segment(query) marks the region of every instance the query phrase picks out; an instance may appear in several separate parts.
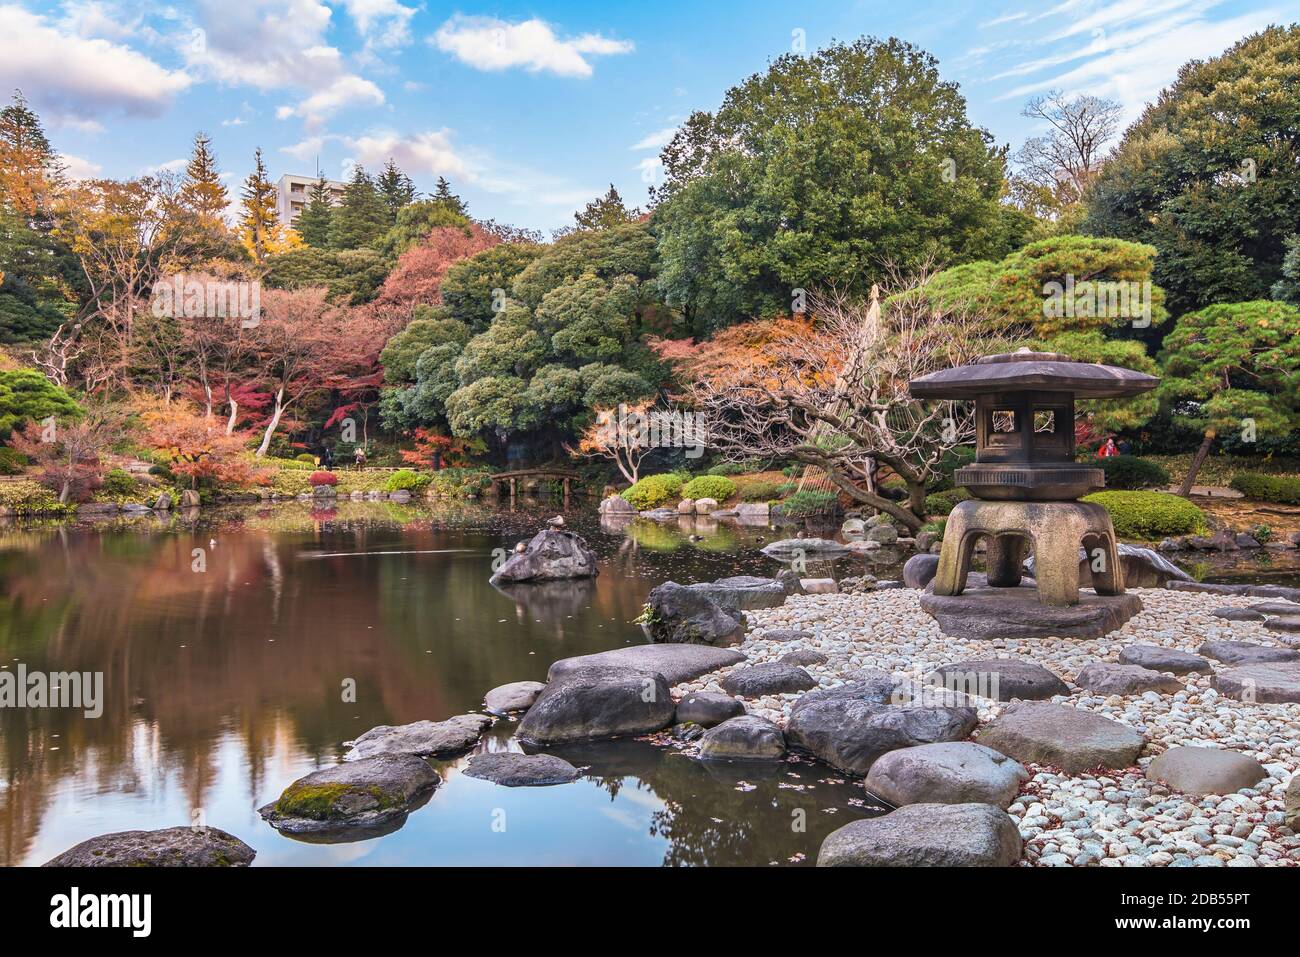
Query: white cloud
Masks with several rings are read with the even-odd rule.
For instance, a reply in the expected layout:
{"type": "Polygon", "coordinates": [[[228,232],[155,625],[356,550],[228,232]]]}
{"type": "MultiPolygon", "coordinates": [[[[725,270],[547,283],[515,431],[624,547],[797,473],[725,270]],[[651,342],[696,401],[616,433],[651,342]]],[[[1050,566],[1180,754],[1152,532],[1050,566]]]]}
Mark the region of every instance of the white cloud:
{"type": "Polygon", "coordinates": [[[667,146],[677,132],[678,127],[672,126],[651,133],[630,147],[631,150],[660,149],[667,146]]]}
{"type": "Polygon", "coordinates": [[[404,135],[389,131],[377,131],[358,136],[339,134],[326,134],[309,137],[296,144],[280,148],[282,152],[301,162],[317,157],[327,143],[338,143],[348,154],[346,164],[363,166],[373,171],[392,158],[407,174],[453,177],[471,183],[475,178],[472,166],[453,146],[449,129],[439,129],[404,135]]]}
{"type": "Polygon", "coordinates": [[[98,37],[119,40],[134,38],[141,24],[142,17],[138,14],[128,14],[115,4],[98,0],[85,0],[81,2],[70,0],[62,5],[64,13],[59,25],[66,31],[85,38],[98,37]]]}
{"type": "Polygon", "coordinates": [[[97,177],[102,168],[100,165],[80,157],[68,154],[60,154],[59,158],[69,178],[76,180],[91,179],[97,177]]]}
{"type": "Polygon", "coordinates": [[[188,161],[184,158],[177,158],[152,166],[145,167],[141,170],[140,175],[154,175],[165,172],[174,172],[185,168],[188,161]]]}
{"type": "Polygon", "coordinates": [[[549,71],[561,76],[588,77],[593,71],[587,57],[630,53],[635,44],[590,33],[561,40],[547,22],[536,18],[514,23],[491,17],[470,17],[457,14],[443,24],[430,42],[473,68],[485,71],[499,71],[521,66],[533,72],[549,71]]]}
{"type": "Polygon", "coordinates": [[[178,94],[190,87],[192,78],[183,71],[168,70],[137,51],[102,38],[86,38],[16,5],[0,5],[0,86],[3,90],[21,88],[52,123],[102,129],[98,122],[105,113],[117,110],[136,116],[155,116],[161,114],[178,94]]]}
{"type": "Polygon", "coordinates": [[[366,41],[367,52],[373,48],[388,49],[404,46],[411,41],[409,25],[411,19],[417,11],[414,7],[403,6],[395,0],[341,0],[342,4],[354,22],[358,32],[366,41]]]}

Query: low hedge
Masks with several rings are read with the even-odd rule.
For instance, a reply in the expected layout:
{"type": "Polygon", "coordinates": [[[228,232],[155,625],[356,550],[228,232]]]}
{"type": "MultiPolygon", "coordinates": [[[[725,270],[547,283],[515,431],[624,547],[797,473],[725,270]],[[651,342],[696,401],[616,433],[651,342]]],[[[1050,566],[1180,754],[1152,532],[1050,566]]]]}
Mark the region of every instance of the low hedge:
{"type": "Polygon", "coordinates": [[[1158,464],[1135,456],[1120,455],[1101,459],[1100,466],[1105,473],[1106,488],[1124,490],[1157,489],[1167,488],[1171,480],[1168,471],[1158,464]]]}
{"type": "Polygon", "coordinates": [[[652,509],[681,499],[684,484],[681,476],[673,473],[666,473],[643,477],[636,483],[622,492],[621,496],[639,510],[652,509]]]}
{"type": "Polygon", "coordinates": [[[1123,538],[1152,540],[1168,536],[1206,532],[1205,516],[1202,511],[1190,501],[1174,494],[1151,491],[1104,491],[1085,496],[1081,501],[1099,504],[1109,513],[1117,535],[1123,538]]]}
{"type": "Polygon", "coordinates": [[[17,514],[64,514],[74,512],[75,506],[68,504],[60,504],[56,495],[47,487],[31,480],[0,483],[0,508],[10,509],[17,514]]]}
{"type": "Polygon", "coordinates": [[[401,469],[391,474],[385,484],[385,490],[389,492],[400,491],[418,492],[429,486],[432,480],[431,476],[426,473],[421,473],[411,469],[401,469]]]}
{"type": "Polygon", "coordinates": [[[683,498],[697,499],[702,498],[711,498],[719,502],[723,502],[736,494],[737,486],[731,479],[722,476],[710,475],[702,475],[691,480],[682,487],[681,494],[683,498]]]}
{"type": "Polygon", "coordinates": [[[1232,488],[1240,492],[1248,498],[1282,504],[1300,504],[1300,476],[1284,476],[1247,472],[1240,472],[1233,476],[1230,484],[1232,488]]]}
{"type": "Polygon", "coordinates": [[[741,484],[738,490],[739,498],[745,502],[765,502],[778,499],[789,491],[793,491],[793,485],[789,483],[781,483],[765,480],[757,480],[741,484]]]}
{"type": "Polygon", "coordinates": [[[783,514],[789,517],[798,518],[833,510],[836,505],[838,497],[835,492],[824,490],[807,489],[795,493],[781,503],[780,507],[783,514]]]}
{"type": "Polygon", "coordinates": [[[970,498],[970,494],[963,488],[958,487],[932,493],[926,496],[925,505],[927,516],[944,517],[951,513],[957,504],[970,498]]]}

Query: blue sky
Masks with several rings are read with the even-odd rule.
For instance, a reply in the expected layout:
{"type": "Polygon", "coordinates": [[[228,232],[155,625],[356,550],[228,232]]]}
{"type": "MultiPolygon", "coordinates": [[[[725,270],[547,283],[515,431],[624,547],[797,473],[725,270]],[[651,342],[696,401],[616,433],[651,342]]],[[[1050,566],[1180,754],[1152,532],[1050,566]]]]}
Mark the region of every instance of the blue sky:
{"type": "Polygon", "coordinates": [[[1093,0],[970,2],[780,2],[629,2],[447,3],[413,0],[204,0],[172,4],[103,0],[44,3],[0,0],[0,89],[21,88],[40,113],[73,174],[125,177],[182,163],[196,129],[208,131],[232,188],[248,173],[255,145],[263,147],[272,177],[321,169],[336,179],[355,161],[375,170],[391,154],[426,192],[444,174],[469,202],[474,215],[545,230],[566,224],[582,204],[614,182],[629,202],[644,202],[659,147],[691,110],[716,108],[727,88],[800,44],[807,50],[865,34],[903,37],[937,56],[943,77],[961,84],[972,120],[1014,147],[1038,131],[1019,114],[1026,98],[1053,87],[1117,98],[1132,120],[1189,58],[1211,56],[1264,25],[1300,20],[1297,0],[1093,0]]]}

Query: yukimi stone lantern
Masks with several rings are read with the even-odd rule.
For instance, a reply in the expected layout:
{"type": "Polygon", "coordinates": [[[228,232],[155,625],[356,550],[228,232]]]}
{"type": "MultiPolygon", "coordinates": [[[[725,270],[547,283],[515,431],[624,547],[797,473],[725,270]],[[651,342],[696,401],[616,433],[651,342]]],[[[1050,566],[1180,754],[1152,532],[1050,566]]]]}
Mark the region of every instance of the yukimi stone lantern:
{"type": "MultiPolygon", "coordinates": [[[[973,363],[926,375],[910,382],[910,393],[917,399],[975,400],[977,441],[976,462],[957,471],[954,479],[975,497],[958,504],[948,518],[933,590],[921,604],[945,625],[945,618],[981,608],[995,615],[1002,606],[1009,617],[1037,618],[1055,634],[1095,635],[1119,626],[1141,607],[1134,596],[1124,597],[1123,571],[1110,518],[1102,506],[1077,500],[1105,486],[1103,470],[1074,461],[1075,400],[1128,397],[1154,389],[1158,378],[1119,367],[1073,361],[1068,355],[1022,351],[984,357],[973,363]],[[971,589],[970,602],[943,600],[964,598],[974,550],[981,537],[986,540],[987,587],[971,589]],[[1068,610],[1080,605],[1080,545],[1084,549],[1095,595],[1082,597],[1087,607],[1072,615],[1068,610]],[[1022,586],[1024,562],[1032,546],[1036,592],[1022,586]],[[1005,604],[1032,600],[1037,612],[1005,604]]],[[[969,634],[977,623],[954,629],[969,634]]]]}

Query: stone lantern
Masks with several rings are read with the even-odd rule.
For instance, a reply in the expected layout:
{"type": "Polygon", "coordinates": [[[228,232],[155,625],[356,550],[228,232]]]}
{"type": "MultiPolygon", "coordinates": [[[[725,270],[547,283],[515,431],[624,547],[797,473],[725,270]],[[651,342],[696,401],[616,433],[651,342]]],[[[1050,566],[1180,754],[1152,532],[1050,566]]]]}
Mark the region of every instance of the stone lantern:
{"type": "Polygon", "coordinates": [[[958,504],[948,518],[933,590],[922,603],[933,615],[940,606],[957,616],[969,603],[935,601],[964,593],[977,540],[987,539],[987,587],[970,597],[975,604],[1024,599],[1023,562],[1032,546],[1035,555],[1036,603],[1042,613],[1048,608],[1068,609],[1080,605],[1080,545],[1088,559],[1095,596],[1084,596],[1091,613],[1055,615],[1056,634],[1070,634],[1070,621],[1092,620],[1079,634],[1097,634],[1101,625],[1117,627],[1141,607],[1137,601],[1105,601],[1124,595],[1123,572],[1109,515],[1101,506],[1076,500],[1105,486],[1103,470],[1073,461],[1075,400],[1128,397],[1154,389],[1159,379],[1133,370],[1076,361],[1065,355],[1021,350],[1015,353],[987,356],[971,364],[929,374],[910,382],[910,393],[917,399],[974,400],[976,418],[976,462],[955,472],[955,480],[975,497],[958,504]]]}

